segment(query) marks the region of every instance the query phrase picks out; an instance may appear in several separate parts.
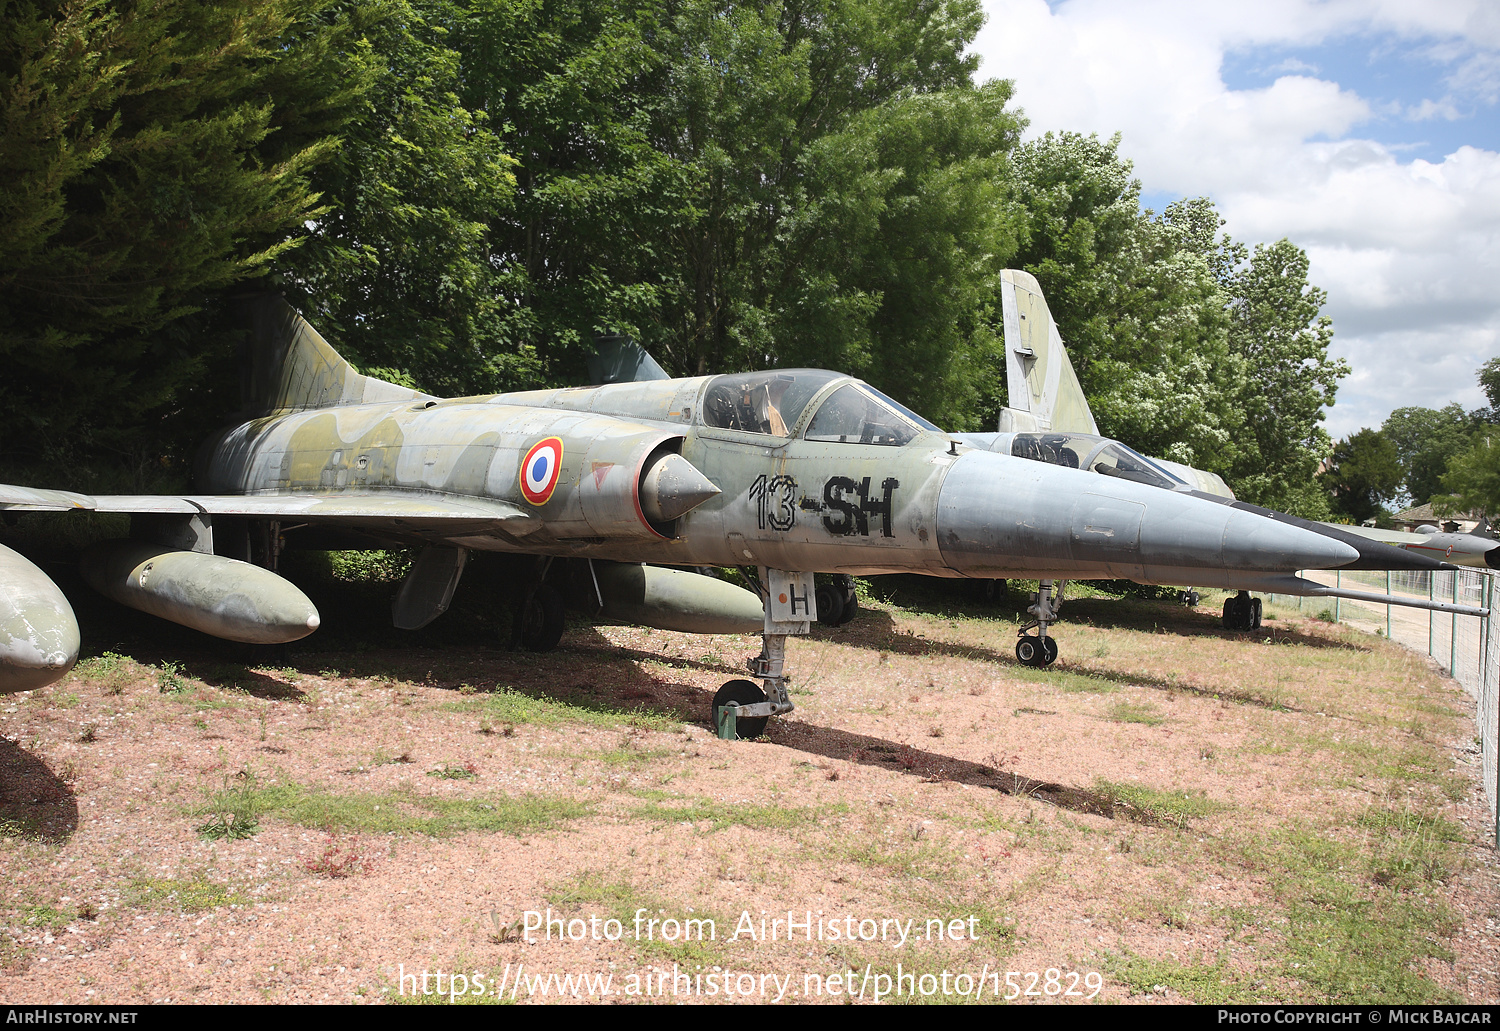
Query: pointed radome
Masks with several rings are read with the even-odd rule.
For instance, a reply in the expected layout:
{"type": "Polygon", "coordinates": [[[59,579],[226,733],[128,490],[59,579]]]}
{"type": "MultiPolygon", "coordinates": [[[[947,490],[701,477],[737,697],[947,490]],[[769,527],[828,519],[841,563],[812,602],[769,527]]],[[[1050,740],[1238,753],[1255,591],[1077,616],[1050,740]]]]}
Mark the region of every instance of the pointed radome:
{"type": "Polygon", "coordinates": [[[657,523],[670,523],[722,492],[680,454],[668,453],[654,463],[643,475],[640,492],[641,509],[648,519],[657,523]]]}

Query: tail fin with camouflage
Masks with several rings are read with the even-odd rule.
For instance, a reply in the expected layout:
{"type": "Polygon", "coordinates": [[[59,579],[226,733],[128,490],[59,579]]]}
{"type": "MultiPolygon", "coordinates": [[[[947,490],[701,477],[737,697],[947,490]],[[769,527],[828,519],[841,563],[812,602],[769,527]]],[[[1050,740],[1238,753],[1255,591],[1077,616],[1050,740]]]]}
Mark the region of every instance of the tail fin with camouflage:
{"type": "Polygon", "coordinates": [[[263,294],[242,302],[241,311],[249,330],[242,370],[242,398],[247,415],[260,416],[276,413],[377,402],[432,399],[430,395],[358,373],[330,344],[278,294],[263,294]]]}

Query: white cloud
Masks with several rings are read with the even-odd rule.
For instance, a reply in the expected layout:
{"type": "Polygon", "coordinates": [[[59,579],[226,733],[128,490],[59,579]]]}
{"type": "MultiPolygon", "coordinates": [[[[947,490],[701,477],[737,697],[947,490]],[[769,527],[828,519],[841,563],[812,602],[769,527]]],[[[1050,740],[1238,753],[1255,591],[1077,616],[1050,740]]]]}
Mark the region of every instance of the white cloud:
{"type": "Polygon", "coordinates": [[[1286,73],[1307,73],[1316,74],[1320,70],[1317,66],[1293,57],[1284,60],[1271,67],[1270,71],[1286,73]]]}
{"type": "Polygon", "coordinates": [[[974,46],[984,61],[980,75],[1015,79],[1017,101],[1031,120],[1030,136],[1057,129],[1123,135],[1121,149],[1148,190],[1214,198],[1234,237],[1249,243],[1289,238],[1309,252],[1312,282],[1328,290],[1338,352],[1354,366],[1327,423],[1336,437],[1382,421],[1390,410],[1404,405],[1482,404],[1473,373],[1500,348],[1500,153],[1462,146],[1439,162],[1402,158],[1403,148],[1360,137],[1376,117],[1393,113],[1298,62],[1267,88],[1231,90],[1220,75],[1225,53],[1257,46],[1311,47],[1386,34],[1391,44],[1447,67],[1446,94],[1401,110],[1407,118],[1460,118],[1475,104],[1494,104],[1500,92],[1500,8],[1480,0],[1428,0],[1419,6],[1400,0],[1243,0],[1206,5],[1168,0],[1072,0],[1053,9],[1041,0],[986,0],[990,21],[974,46]]]}

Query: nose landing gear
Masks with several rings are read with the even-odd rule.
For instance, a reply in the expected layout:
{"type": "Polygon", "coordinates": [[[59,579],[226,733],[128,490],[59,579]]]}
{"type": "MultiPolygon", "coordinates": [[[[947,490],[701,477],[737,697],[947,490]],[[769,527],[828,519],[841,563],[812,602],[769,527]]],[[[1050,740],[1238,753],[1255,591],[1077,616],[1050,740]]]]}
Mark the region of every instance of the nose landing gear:
{"type": "Polygon", "coordinates": [[[1043,668],[1054,664],[1060,651],[1054,638],[1048,636],[1048,625],[1055,621],[1063,600],[1063,591],[1067,581],[1058,581],[1055,597],[1053,593],[1054,580],[1042,580],[1039,584],[1039,591],[1032,596],[1032,602],[1027,611],[1037,618],[1020,627],[1016,650],[1017,659],[1024,665],[1036,668],[1043,668]],[[1027,632],[1035,628],[1037,632],[1034,636],[1027,632]]]}

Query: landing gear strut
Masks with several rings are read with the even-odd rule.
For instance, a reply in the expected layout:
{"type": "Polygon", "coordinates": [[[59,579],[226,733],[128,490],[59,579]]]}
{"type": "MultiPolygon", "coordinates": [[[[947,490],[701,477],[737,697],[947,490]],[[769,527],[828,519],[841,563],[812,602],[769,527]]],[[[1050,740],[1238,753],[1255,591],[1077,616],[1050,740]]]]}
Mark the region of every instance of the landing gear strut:
{"type": "Polygon", "coordinates": [[[1039,591],[1032,596],[1032,603],[1027,610],[1036,618],[1020,628],[1016,652],[1017,658],[1023,665],[1039,668],[1050,666],[1058,658],[1058,647],[1054,638],[1048,636],[1048,625],[1055,621],[1063,600],[1063,591],[1067,581],[1057,581],[1057,590],[1054,598],[1052,580],[1042,580],[1039,584],[1039,591]],[[1027,633],[1032,629],[1038,630],[1035,636],[1027,633]]]}
{"type": "Polygon", "coordinates": [[[544,582],[552,562],[551,557],[538,557],[525,581],[519,604],[515,609],[509,647],[513,650],[519,646],[534,652],[547,652],[556,648],[565,629],[565,611],[562,597],[555,588],[544,582]]]}
{"type": "Polygon", "coordinates": [[[750,680],[737,680],[726,683],[714,696],[713,719],[716,733],[724,739],[751,738],[763,733],[770,716],[788,713],[794,709],[787,690],[788,680],[784,674],[785,648],[787,636],[808,634],[811,622],[818,618],[813,575],[761,568],[751,582],[763,598],[765,614],[761,654],[748,662],[750,674],[761,681],[763,689],[750,680]]]}

